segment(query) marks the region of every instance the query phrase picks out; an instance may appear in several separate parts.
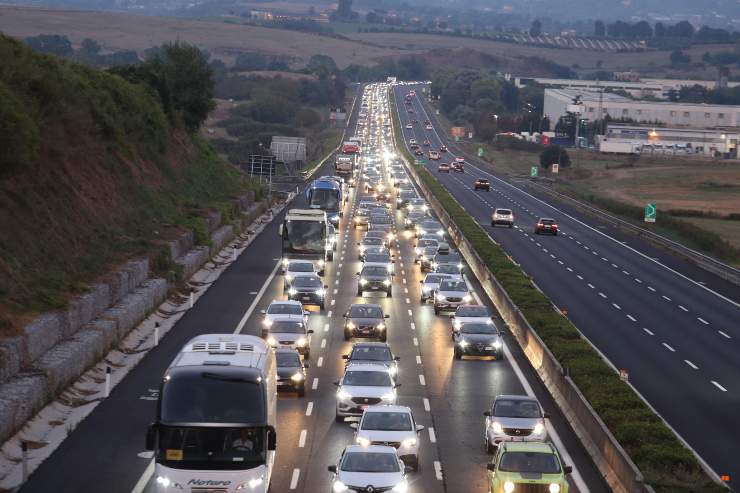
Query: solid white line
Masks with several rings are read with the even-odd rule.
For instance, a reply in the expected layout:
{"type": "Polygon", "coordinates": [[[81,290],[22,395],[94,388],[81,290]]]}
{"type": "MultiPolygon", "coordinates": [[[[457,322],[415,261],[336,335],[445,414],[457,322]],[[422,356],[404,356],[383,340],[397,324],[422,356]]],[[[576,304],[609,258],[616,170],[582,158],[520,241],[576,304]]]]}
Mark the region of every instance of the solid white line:
{"type": "Polygon", "coordinates": [[[439,461],[434,461],[434,466],[436,479],[442,481],[443,479],[443,474],[441,464],[439,461]]]}
{"type": "Polygon", "coordinates": [[[432,443],[436,443],[436,435],[433,427],[429,427],[428,429],[430,441],[432,443]]]}
{"type": "Polygon", "coordinates": [[[307,416],[311,416],[312,414],[314,404],[312,401],[307,403],[307,407],[305,415],[307,416]]]}
{"type": "Polygon", "coordinates": [[[289,489],[293,490],[297,488],[300,474],[300,469],[296,468],[293,471],[290,484],[289,489]]]}
{"type": "Polygon", "coordinates": [[[685,363],[689,366],[695,370],[696,370],[700,369],[692,362],[688,360],[684,360],[685,363]]]}
{"type": "Polygon", "coordinates": [[[303,429],[300,433],[298,445],[299,448],[304,448],[306,443],[307,434],[307,430],[303,429]]]}
{"type": "Polygon", "coordinates": [[[654,336],[654,333],[650,330],[646,328],[643,328],[643,330],[651,336],[654,336]]]}
{"type": "Polygon", "coordinates": [[[312,390],[316,390],[318,387],[319,380],[318,378],[314,378],[312,384],[312,390]]]}
{"type": "Polygon", "coordinates": [[[271,282],[275,276],[282,262],[278,261],[270,274],[263,285],[258,292],[249,308],[247,310],[238,324],[233,334],[238,334],[242,331],[244,326],[264,294],[268,287],[271,282]]]}
{"type": "Polygon", "coordinates": [[[709,325],[709,322],[708,322],[702,318],[701,317],[697,317],[697,320],[706,325],[709,325]]]}
{"type": "Polygon", "coordinates": [[[675,349],[666,343],[664,342],[661,344],[669,350],[669,351],[674,352],[675,352],[675,349]]]}
{"type": "Polygon", "coordinates": [[[425,411],[430,412],[430,403],[428,398],[423,398],[423,403],[425,411]]]}
{"type": "Polygon", "coordinates": [[[421,385],[424,386],[426,385],[425,378],[423,374],[419,374],[419,380],[421,385]]]}
{"type": "Polygon", "coordinates": [[[152,459],[147,466],[144,472],[135,485],[131,492],[132,493],[142,493],[147,485],[150,479],[153,475],[155,470],[155,461],[156,460],[152,459]]]}
{"type": "Polygon", "coordinates": [[[715,381],[711,381],[711,383],[717,387],[719,389],[724,392],[727,392],[727,389],[725,388],[717,382],[715,381]]]}

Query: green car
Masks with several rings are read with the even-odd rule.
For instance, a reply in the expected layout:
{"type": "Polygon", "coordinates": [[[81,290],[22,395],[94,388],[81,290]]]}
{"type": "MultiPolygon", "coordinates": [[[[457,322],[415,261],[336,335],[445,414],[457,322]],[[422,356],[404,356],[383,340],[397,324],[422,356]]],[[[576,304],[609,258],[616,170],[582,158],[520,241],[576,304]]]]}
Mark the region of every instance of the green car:
{"type": "Polygon", "coordinates": [[[569,486],[565,475],[571,473],[571,466],[564,466],[556,449],[552,444],[543,442],[503,442],[499,447],[491,463],[487,465],[489,489],[489,493],[568,493],[569,486]]]}

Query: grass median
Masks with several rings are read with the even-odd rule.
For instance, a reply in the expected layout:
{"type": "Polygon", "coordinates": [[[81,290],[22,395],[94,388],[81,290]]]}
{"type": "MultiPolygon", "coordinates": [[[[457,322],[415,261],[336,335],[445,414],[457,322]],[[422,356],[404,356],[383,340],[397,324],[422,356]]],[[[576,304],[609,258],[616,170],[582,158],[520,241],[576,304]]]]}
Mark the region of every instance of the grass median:
{"type": "MultiPolygon", "coordinates": [[[[425,188],[438,199],[448,214],[488,267],[562,366],[568,368],[572,379],[615,437],[643,474],[647,483],[660,493],[691,492],[695,491],[714,492],[728,491],[722,486],[716,483],[706,474],[691,451],[687,449],[664,423],[597,353],[568,319],[553,310],[550,299],[534,287],[529,276],[511,261],[507,253],[491,239],[487,233],[434,176],[425,166],[414,165],[425,188]]],[[[399,151],[413,164],[414,158],[403,145],[404,140],[396,114],[393,112],[396,141],[400,146],[399,151]]]]}

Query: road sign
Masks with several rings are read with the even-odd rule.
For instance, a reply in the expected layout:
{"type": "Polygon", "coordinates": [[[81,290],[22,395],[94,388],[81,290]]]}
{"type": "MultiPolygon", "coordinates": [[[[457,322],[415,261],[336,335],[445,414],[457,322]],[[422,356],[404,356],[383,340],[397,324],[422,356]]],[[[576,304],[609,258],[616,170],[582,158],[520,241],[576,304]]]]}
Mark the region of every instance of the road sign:
{"type": "Polygon", "coordinates": [[[645,206],[644,213],[644,221],[647,222],[652,223],[656,222],[656,218],[657,208],[655,203],[649,203],[645,206]]]}
{"type": "Polygon", "coordinates": [[[429,163],[428,162],[426,159],[422,159],[420,160],[422,165],[425,166],[429,163]]]}
{"type": "Polygon", "coordinates": [[[460,141],[460,137],[461,136],[457,135],[455,137],[455,142],[459,142],[460,141]]]}
{"type": "Polygon", "coordinates": [[[559,171],[559,164],[557,163],[553,163],[552,166],[552,173],[558,173],[559,171]]]}
{"type": "Polygon", "coordinates": [[[538,177],[538,167],[536,166],[532,166],[530,170],[530,177],[534,178],[538,177]]]}
{"type": "Polygon", "coordinates": [[[483,148],[479,147],[477,151],[478,158],[479,157],[483,157],[484,153],[483,148]]]}

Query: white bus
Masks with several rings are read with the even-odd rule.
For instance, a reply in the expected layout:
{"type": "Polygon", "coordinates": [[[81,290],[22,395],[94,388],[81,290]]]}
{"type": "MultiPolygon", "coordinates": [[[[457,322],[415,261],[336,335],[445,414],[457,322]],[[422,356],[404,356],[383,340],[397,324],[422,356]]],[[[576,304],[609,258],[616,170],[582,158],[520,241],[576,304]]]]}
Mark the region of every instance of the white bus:
{"type": "Polygon", "coordinates": [[[154,451],[155,467],[154,479],[156,492],[197,491],[220,493],[245,492],[266,493],[270,484],[276,453],[276,423],[277,377],[274,351],[260,338],[248,335],[210,334],[196,337],[187,343],[168,368],[161,384],[155,422],[149,428],[146,439],[147,449],[154,451]]]}

